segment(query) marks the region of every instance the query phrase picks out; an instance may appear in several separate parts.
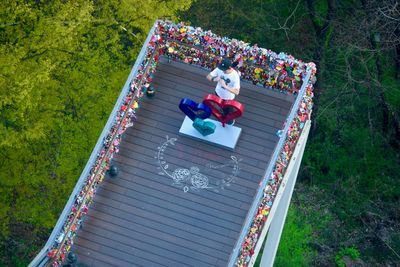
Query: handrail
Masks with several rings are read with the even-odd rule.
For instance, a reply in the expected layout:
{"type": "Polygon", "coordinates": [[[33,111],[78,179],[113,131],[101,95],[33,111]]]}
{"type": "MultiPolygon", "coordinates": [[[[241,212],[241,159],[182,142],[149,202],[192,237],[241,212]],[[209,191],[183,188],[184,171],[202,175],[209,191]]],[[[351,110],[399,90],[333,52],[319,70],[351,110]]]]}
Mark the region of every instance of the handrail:
{"type": "MultiPolygon", "coordinates": [[[[230,257],[228,266],[234,266],[240,254],[241,248],[257,213],[258,208],[263,199],[263,192],[273,172],[278,159],[282,152],[286,141],[288,131],[297,114],[300,103],[305,95],[310,79],[313,74],[313,65],[307,64],[305,75],[302,85],[296,97],[295,103],[293,104],[291,112],[287,118],[285,127],[277,145],[275,147],[273,155],[262,180],[260,187],[255,197],[252,205],[248,213],[240,235],[230,257]]],[[[185,43],[167,36],[165,38],[170,44],[170,46],[166,45],[166,48],[172,47],[173,48],[181,46],[189,48],[193,51],[193,49],[204,52],[206,51],[202,46],[198,46],[185,43]]],[[[184,55],[186,59],[192,57],[188,51],[189,50],[184,50],[177,54],[172,54],[176,51],[172,50],[169,54],[181,60],[184,55]]],[[[201,60],[188,63],[202,66],[204,69],[204,65],[208,67],[211,64],[217,64],[214,62],[203,62],[201,60]]],[[[254,68],[263,67],[260,65],[250,63],[254,68]]],[[[218,54],[210,53],[214,58],[218,54]]],[[[249,62],[245,63],[249,64],[249,62]]],[[[270,87],[274,89],[276,88],[270,87]]]]}
{"type": "MultiPolygon", "coordinates": [[[[81,190],[85,186],[85,182],[89,175],[91,170],[97,159],[97,158],[103,147],[104,141],[109,133],[114,124],[116,118],[126,96],[129,92],[131,82],[137,74],[139,67],[143,61],[147,51],[148,45],[157,27],[158,20],[153,25],[151,29],[131,71],[119,97],[98,140],[85,167],[72,192],[46,244],[28,266],[30,267],[43,266],[47,264],[50,259],[47,255],[50,249],[56,241],[56,237],[60,234],[70,213],[76,199],[81,190]]],[[[92,184],[97,179],[93,179],[92,184]]],[[[65,235],[62,241],[63,241],[67,235],[65,235]]],[[[116,134],[118,134],[117,130],[116,134]]]]}
{"type": "MultiPolygon", "coordinates": [[[[291,94],[294,94],[300,91],[295,88],[288,89],[288,83],[281,83],[284,85],[280,88],[275,88],[276,86],[271,84],[278,83],[277,78],[282,75],[280,73],[276,76],[273,77],[271,81],[267,80],[259,74],[260,75],[259,79],[252,75],[255,69],[259,69],[262,72],[266,72],[266,67],[256,63],[250,62],[246,62],[246,64],[240,67],[238,67],[242,74],[242,78],[249,82],[258,85],[256,86],[266,87],[270,88],[270,89],[291,94]]],[[[195,50],[199,51],[204,54],[207,53],[211,54],[215,57],[219,57],[219,55],[215,53],[209,52],[203,47],[190,44],[186,44],[182,42],[171,38],[166,36],[166,40],[170,42],[170,45],[174,44],[185,47],[195,50]]],[[[199,65],[203,68],[209,70],[215,68],[217,64],[216,62],[207,62],[208,66],[206,67],[199,65]]],[[[191,64],[199,64],[197,63],[188,63],[191,64]]],[[[171,47],[178,47],[176,46],[168,46],[171,47]]]]}
{"type": "MultiPolygon", "coordinates": [[[[106,154],[104,154],[100,162],[97,166],[99,167],[95,170],[95,174],[91,175],[93,178],[85,194],[83,199],[87,199],[90,194],[90,189],[94,186],[96,186],[96,176],[100,175],[99,181],[100,183],[102,178],[101,176],[105,174],[100,172],[104,171],[103,163],[108,163],[106,159],[111,158],[114,152],[113,148],[114,142],[119,136],[120,129],[124,126],[121,122],[115,131],[115,133],[110,140],[107,140],[110,145],[107,150],[106,154]]],[[[69,232],[71,228],[77,221],[81,217],[79,217],[82,212],[83,208],[86,204],[85,201],[82,201],[72,221],[67,224],[67,229],[63,232],[69,232]]],[[[148,72],[151,65],[151,61],[149,61],[144,72],[144,74],[139,84],[138,88],[141,88],[143,82],[143,78],[145,78],[148,72]]],[[[63,239],[59,243],[61,244],[60,248],[55,256],[56,259],[58,255],[59,256],[62,246],[64,246],[67,235],[64,235],[63,239]]],[[[124,115],[120,121],[123,122],[128,115],[128,112],[125,112],[124,115]]],[[[133,98],[132,99],[129,106],[137,99],[133,98]]],[[[154,56],[154,50],[151,58],[155,57],[154,56]]],[[[121,105],[117,105],[117,107],[121,107],[121,105]]]]}
{"type": "MultiPolygon", "coordinates": [[[[205,32],[199,28],[187,27],[182,24],[177,25],[165,23],[160,26],[166,29],[163,33],[163,36],[166,41],[160,49],[164,49],[165,53],[174,59],[183,60],[187,63],[201,66],[211,68],[215,67],[217,63],[216,58],[228,54],[231,49],[239,52],[244,51],[247,56],[259,56],[258,60],[265,63],[265,55],[271,56],[268,60],[279,62],[277,60],[286,62],[284,53],[277,54],[269,50],[262,49],[255,46],[250,47],[248,44],[239,44],[232,45],[233,39],[217,36],[209,31],[205,32]],[[223,47],[222,52],[218,49],[214,50],[214,41],[217,47],[223,47]],[[189,33],[188,38],[185,33],[189,33]],[[206,55],[206,60],[203,59],[206,55]]],[[[283,148],[287,140],[287,134],[298,112],[300,103],[305,95],[309,82],[315,71],[315,64],[311,63],[305,64],[305,69],[300,72],[302,83],[300,90],[288,90],[285,85],[277,84],[276,80],[270,84],[266,83],[260,83],[261,86],[272,88],[276,87],[280,91],[287,91],[295,94],[298,92],[295,102],[289,115],[287,118],[285,127],[272,156],[252,205],[248,213],[240,235],[230,257],[228,266],[234,266],[241,252],[241,248],[251,227],[258,209],[263,200],[263,192],[276,169],[276,165],[280,157],[284,152],[283,148]]],[[[258,67],[258,74],[265,71],[264,68],[268,69],[271,66],[260,66],[251,62],[246,62],[245,69],[249,67],[249,63],[251,68],[245,78],[259,84],[264,77],[260,80],[256,70],[258,67]]],[[[302,62],[295,59],[289,55],[287,60],[296,64],[302,62]]],[[[233,53],[230,53],[231,58],[233,53]]]]}
{"type": "Polygon", "coordinates": [[[219,36],[209,31],[204,31],[200,28],[196,28],[182,24],[175,24],[167,22],[161,22],[160,26],[163,30],[163,38],[168,41],[164,43],[165,53],[173,58],[177,58],[181,60],[185,59],[185,63],[215,68],[218,63],[218,58],[223,57],[228,57],[244,64],[239,68],[242,73],[243,78],[263,87],[274,88],[282,92],[285,91],[292,94],[297,94],[300,89],[302,73],[306,71],[307,64],[300,60],[295,59],[293,56],[281,52],[278,54],[270,50],[261,48],[256,45],[251,46],[247,43],[233,39],[219,36]],[[186,50],[177,50],[175,48],[185,47],[186,50]]]}
{"type": "MultiPolygon", "coordinates": [[[[145,62],[144,58],[147,54],[150,42],[155,33],[156,29],[161,30],[157,27],[163,22],[156,21],[151,29],[126,82],[103,131],[98,140],[94,149],[73,191],[46,244],[29,266],[43,266],[48,264],[50,258],[47,254],[55,243],[59,244],[55,250],[58,256],[61,250],[66,246],[66,252],[72,244],[72,238],[70,243],[66,244],[65,242],[67,235],[74,232],[69,231],[73,225],[81,225],[76,222],[81,213],[81,209],[84,203],[87,199],[88,193],[91,188],[96,188],[98,180],[100,180],[104,177],[104,173],[97,175],[106,169],[108,157],[111,153],[110,160],[112,159],[113,140],[120,138],[119,129],[120,125],[115,129],[118,112],[125,98],[130,91],[130,84],[138,74],[140,65],[145,62]],[[78,194],[84,192],[85,199],[81,201],[76,202],[78,194]],[[93,165],[100,160],[100,167],[94,170],[93,165]],[[79,208],[74,211],[72,210],[74,203],[78,203],[79,208]],[[111,138],[106,139],[110,134],[111,128],[114,131],[111,138]],[[72,221],[66,222],[70,219],[71,211],[73,211],[72,221]],[[85,187],[88,191],[81,191],[85,187]],[[105,140],[107,144],[104,150],[105,140]],[[85,184],[88,180],[90,184],[85,184]],[[97,176],[101,177],[97,180],[97,176]],[[65,227],[64,231],[61,230],[65,227]]],[[[234,266],[237,258],[240,254],[240,249],[247,234],[262,199],[263,192],[274,170],[275,165],[281,153],[286,140],[288,131],[294,119],[299,106],[300,102],[305,94],[312,72],[307,68],[304,79],[292,109],[287,119],[283,132],[275,149],[272,157],[261,183],[252,205],[248,213],[240,235],[230,256],[229,262],[229,266],[234,266]]],[[[161,48],[167,47],[165,40],[161,40],[161,48]]],[[[141,79],[146,78],[147,68],[142,74],[141,79]]],[[[202,58],[204,64],[211,64],[202,58]]],[[[145,63],[149,63],[146,68],[151,65],[151,60],[145,63]]],[[[123,121],[126,116],[126,112],[122,117],[123,121]]],[[[182,43],[181,46],[190,46],[182,43]]],[[[158,51],[157,47],[153,52],[158,51]]]]}
{"type": "Polygon", "coordinates": [[[243,225],[241,233],[238,239],[230,257],[229,261],[228,266],[234,266],[239,255],[240,250],[243,243],[247,234],[248,233],[261,201],[262,201],[263,192],[270,178],[277,160],[283,148],[287,135],[289,128],[297,113],[300,102],[305,94],[307,87],[311,74],[311,69],[307,73],[306,77],[303,81],[303,83],[292,109],[286,121],[286,124],[284,128],[283,133],[280,138],[278,143],[275,148],[269,164],[261,183],[252,205],[247,214],[245,222],[243,225]]]}
{"type": "Polygon", "coordinates": [[[288,163],[286,171],[279,187],[268,217],[259,236],[259,241],[254,248],[254,253],[247,267],[253,267],[265,239],[265,244],[260,265],[265,267],[273,265],[279,245],[279,243],[292,196],[306,145],[311,125],[311,120],[309,119],[304,122],[304,125],[294,148],[292,156],[288,163]]]}

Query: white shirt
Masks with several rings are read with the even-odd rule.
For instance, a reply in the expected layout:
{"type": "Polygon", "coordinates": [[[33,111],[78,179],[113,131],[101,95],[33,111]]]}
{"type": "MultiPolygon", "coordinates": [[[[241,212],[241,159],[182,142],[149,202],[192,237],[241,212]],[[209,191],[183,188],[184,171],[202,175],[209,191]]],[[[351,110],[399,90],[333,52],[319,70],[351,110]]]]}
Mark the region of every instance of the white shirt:
{"type": "MultiPolygon", "coordinates": [[[[218,68],[216,68],[209,74],[213,77],[219,77],[219,78],[224,80],[227,86],[232,87],[240,87],[240,78],[238,73],[234,70],[231,73],[227,74],[218,68]]],[[[218,82],[216,86],[215,90],[218,96],[225,100],[231,100],[235,98],[235,94],[234,94],[223,88],[219,82],[218,82]]]]}

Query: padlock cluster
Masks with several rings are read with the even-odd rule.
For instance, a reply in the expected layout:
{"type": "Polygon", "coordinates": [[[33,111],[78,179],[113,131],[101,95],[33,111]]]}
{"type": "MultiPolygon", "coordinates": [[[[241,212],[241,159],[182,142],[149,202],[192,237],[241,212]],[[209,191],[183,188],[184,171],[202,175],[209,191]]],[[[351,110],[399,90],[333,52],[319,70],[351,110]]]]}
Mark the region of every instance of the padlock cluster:
{"type": "Polygon", "coordinates": [[[288,129],[285,142],[273,169],[273,171],[263,191],[263,196],[261,200],[256,214],[253,219],[252,223],[243,243],[236,262],[236,267],[247,267],[255,251],[256,246],[264,227],[267,222],[268,217],[289,163],[294,151],[305,123],[310,117],[313,104],[312,100],[313,96],[313,86],[311,82],[306,86],[306,91],[300,103],[297,113],[297,115],[291,123],[288,129]]]}
{"type": "Polygon", "coordinates": [[[215,68],[223,56],[235,60],[238,69],[242,74],[242,78],[250,81],[257,85],[274,89],[287,93],[298,94],[307,73],[311,73],[305,93],[300,102],[296,116],[290,125],[285,137],[285,142],[263,194],[258,210],[243,244],[236,262],[236,266],[247,266],[253,253],[261,232],[268,218],[269,213],[291,157],[305,123],[309,119],[312,108],[313,86],[316,80],[315,76],[316,68],[314,63],[304,63],[284,53],[277,54],[269,50],[237,40],[218,36],[209,31],[180,24],[173,24],[169,22],[158,21],[154,32],[147,45],[144,57],[138,68],[135,76],[130,83],[129,89],[117,111],[112,125],[103,141],[102,147],[99,152],[84,183],[76,196],[72,207],[57,238],[47,255],[51,258],[52,266],[61,266],[71,248],[75,236],[94,198],[98,186],[104,178],[114,155],[118,153],[122,135],[128,127],[133,126],[143,93],[150,88],[160,55],[165,55],[171,59],[178,60],[210,69],[215,68]]]}
{"type": "Polygon", "coordinates": [[[172,59],[182,61],[189,64],[194,64],[209,69],[214,69],[223,57],[227,57],[236,63],[236,68],[241,74],[243,79],[250,81],[256,85],[272,89],[278,90],[286,93],[297,94],[307,73],[306,71],[308,64],[296,59],[292,56],[282,52],[278,54],[272,51],[234,39],[218,36],[210,31],[204,31],[200,28],[196,28],[182,24],[175,24],[163,21],[159,21],[158,26],[163,41],[160,44],[161,53],[172,59]]]}
{"type": "Polygon", "coordinates": [[[89,174],[76,197],[70,212],[65,221],[63,226],[47,256],[51,258],[52,266],[62,266],[66,256],[72,247],[77,232],[81,225],[90,205],[93,201],[98,186],[104,178],[112,160],[115,154],[119,152],[119,148],[122,136],[126,129],[132,126],[136,118],[136,111],[139,107],[140,100],[143,95],[143,91],[150,86],[158,61],[158,51],[157,34],[154,34],[147,47],[145,56],[138,68],[136,75],[130,83],[128,92],[124,97],[124,99],[115,116],[114,121],[103,141],[102,146],[92,167],[89,174]]]}

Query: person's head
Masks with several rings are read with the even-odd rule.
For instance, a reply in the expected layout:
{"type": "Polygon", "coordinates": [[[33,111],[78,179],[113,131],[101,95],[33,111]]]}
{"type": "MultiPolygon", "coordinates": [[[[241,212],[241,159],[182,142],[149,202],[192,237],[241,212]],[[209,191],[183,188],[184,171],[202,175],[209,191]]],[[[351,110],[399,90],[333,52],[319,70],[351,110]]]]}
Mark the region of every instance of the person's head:
{"type": "Polygon", "coordinates": [[[230,73],[232,69],[232,65],[231,61],[227,58],[223,58],[221,62],[218,66],[218,68],[224,72],[225,73],[230,73]]]}

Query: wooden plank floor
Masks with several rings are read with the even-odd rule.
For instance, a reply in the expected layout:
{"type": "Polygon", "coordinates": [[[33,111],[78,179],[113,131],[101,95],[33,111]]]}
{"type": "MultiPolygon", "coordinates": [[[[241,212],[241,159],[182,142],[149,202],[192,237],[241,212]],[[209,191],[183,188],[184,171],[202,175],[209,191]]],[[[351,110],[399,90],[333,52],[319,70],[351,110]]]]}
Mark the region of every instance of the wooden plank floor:
{"type": "Polygon", "coordinates": [[[293,97],[274,92],[242,82],[240,95],[235,99],[245,104],[245,112],[242,118],[238,119],[235,125],[243,129],[235,151],[231,151],[178,135],[184,116],[178,108],[179,100],[188,97],[200,103],[203,96],[214,91],[214,84],[206,80],[207,71],[196,67],[176,62],[167,63],[164,58],[160,63],[154,78],[155,96],[152,100],[146,98],[141,102],[136,124],[125,133],[119,154],[115,158],[114,163],[119,166],[120,172],[117,178],[106,178],[98,192],[75,242],[73,249],[78,255],[81,266],[226,266],[231,252],[239,235],[247,213],[278,139],[275,132],[282,127],[293,103],[293,97]],[[174,183],[174,171],[179,168],[190,170],[191,174],[180,184],[174,183]],[[208,188],[194,188],[192,181],[203,182],[208,181],[208,188]],[[176,139],[175,143],[167,143],[167,137],[176,139]],[[238,164],[232,161],[232,156],[237,159],[238,164]]]}

